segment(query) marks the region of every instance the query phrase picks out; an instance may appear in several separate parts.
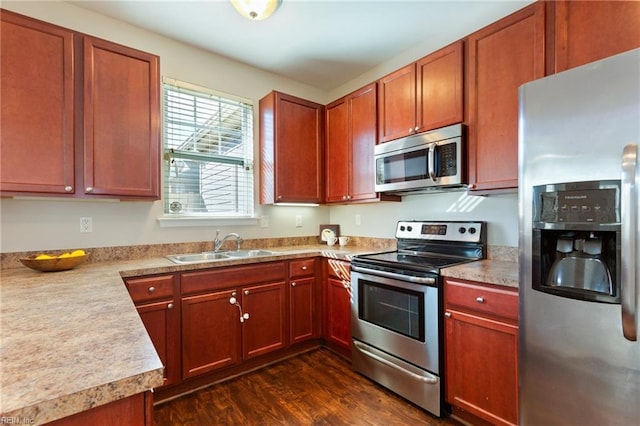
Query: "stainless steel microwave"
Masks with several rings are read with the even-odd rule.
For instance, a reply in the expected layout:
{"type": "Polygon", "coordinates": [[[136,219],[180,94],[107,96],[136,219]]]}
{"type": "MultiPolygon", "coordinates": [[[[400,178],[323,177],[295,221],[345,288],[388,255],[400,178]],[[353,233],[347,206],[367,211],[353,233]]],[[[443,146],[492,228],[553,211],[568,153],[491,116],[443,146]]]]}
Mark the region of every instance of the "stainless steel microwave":
{"type": "Polygon", "coordinates": [[[464,150],[464,129],[462,124],[457,124],[376,145],[374,152],[376,176],[375,191],[388,193],[407,194],[439,190],[461,188],[465,186],[466,175],[465,164],[466,154],[464,150]]]}

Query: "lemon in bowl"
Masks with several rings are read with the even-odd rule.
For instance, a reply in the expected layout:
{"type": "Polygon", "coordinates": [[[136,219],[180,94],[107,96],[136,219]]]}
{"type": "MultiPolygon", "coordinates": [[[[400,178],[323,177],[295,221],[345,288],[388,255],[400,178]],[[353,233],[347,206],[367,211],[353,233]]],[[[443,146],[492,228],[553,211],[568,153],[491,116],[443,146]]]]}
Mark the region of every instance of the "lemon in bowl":
{"type": "Polygon", "coordinates": [[[24,265],[32,269],[43,272],[49,272],[69,270],[76,267],[85,261],[89,254],[83,250],[75,250],[70,252],[66,252],[58,255],[55,255],[44,253],[20,259],[20,262],[24,265]]]}

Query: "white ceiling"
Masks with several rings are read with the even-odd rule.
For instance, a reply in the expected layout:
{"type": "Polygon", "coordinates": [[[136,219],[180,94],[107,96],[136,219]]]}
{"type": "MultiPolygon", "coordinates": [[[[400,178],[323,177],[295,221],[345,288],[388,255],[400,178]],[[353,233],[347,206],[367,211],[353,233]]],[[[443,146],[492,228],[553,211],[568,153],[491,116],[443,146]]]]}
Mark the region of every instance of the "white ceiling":
{"type": "Polygon", "coordinates": [[[263,21],[251,21],[240,16],[229,2],[224,0],[190,1],[152,0],[147,1],[114,0],[110,1],[69,1],[78,6],[250,65],[273,72],[327,91],[334,89],[382,63],[416,47],[426,54],[461,38],[486,25],[523,7],[533,1],[487,0],[447,0],[443,1],[427,0],[394,1],[390,0],[286,0],[273,16],[263,21]]]}

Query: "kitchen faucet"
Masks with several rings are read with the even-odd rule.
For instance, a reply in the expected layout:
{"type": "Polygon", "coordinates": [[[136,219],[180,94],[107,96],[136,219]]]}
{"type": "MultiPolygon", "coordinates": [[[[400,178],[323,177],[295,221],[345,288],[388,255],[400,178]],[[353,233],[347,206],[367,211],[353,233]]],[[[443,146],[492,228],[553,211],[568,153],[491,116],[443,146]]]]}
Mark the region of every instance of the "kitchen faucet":
{"type": "Polygon", "coordinates": [[[220,229],[216,230],[216,235],[213,242],[214,242],[214,252],[218,252],[223,244],[227,239],[231,237],[235,237],[236,238],[237,248],[238,252],[241,248],[242,238],[240,237],[238,233],[230,233],[225,236],[221,239],[219,239],[219,237],[220,229]]]}

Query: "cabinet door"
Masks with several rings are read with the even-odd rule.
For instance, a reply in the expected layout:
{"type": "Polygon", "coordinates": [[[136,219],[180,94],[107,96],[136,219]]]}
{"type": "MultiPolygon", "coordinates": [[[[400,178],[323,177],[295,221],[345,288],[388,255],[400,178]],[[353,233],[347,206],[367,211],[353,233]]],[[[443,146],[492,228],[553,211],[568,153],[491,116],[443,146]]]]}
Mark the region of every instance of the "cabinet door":
{"type": "Polygon", "coordinates": [[[183,379],[196,376],[200,374],[236,364],[241,361],[241,328],[239,308],[229,302],[232,297],[238,297],[238,293],[234,290],[227,290],[218,292],[182,298],[182,375],[183,379]]]}
{"type": "Polygon", "coordinates": [[[320,203],[324,201],[324,158],[323,154],[324,128],[324,106],[313,102],[277,92],[272,92],[260,101],[260,139],[261,161],[260,165],[261,181],[261,204],[285,202],[320,203]]]}
{"type": "Polygon", "coordinates": [[[290,340],[292,344],[297,343],[312,338],[317,337],[317,328],[315,294],[316,280],[314,276],[310,278],[305,278],[292,280],[290,284],[290,340]]]}
{"type": "Polygon", "coordinates": [[[326,333],[325,337],[328,342],[333,344],[348,353],[351,351],[351,304],[349,291],[345,286],[344,281],[335,277],[329,276],[327,280],[326,293],[326,304],[327,308],[326,317],[326,333]]]}
{"type": "Polygon", "coordinates": [[[559,72],[614,55],[629,50],[640,47],[640,1],[568,1],[560,0],[550,4],[555,7],[554,21],[555,25],[554,31],[555,41],[555,67],[554,72],[559,72]]]}
{"type": "Polygon", "coordinates": [[[421,132],[463,122],[463,42],[459,41],[427,56],[417,62],[417,100],[417,126],[421,132]]]}
{"type": "Polygon", "coordinates": [[[0,14],[0,61],[2,65],[0,95],[0,121],[3,127],[0,133],[2,152],[0,159],[0,190],[4,193],[12,192],[41,193],[73,193],[75,189],[74,158],[74,67],[73,63],[74,37],[71,31],[2,10],[0,14]]]}
{"type": "Polygon", "coordinates": [[[446,331],[445,341],[446,363],[446,401],[496,425],[516,425],[518,418],[518,378],[517,365],[518,347],[517,336],[518,330],[516,326],[448,309],[445,323],[446,331]]]}
{"type": "Polygon", "coordinates": [[[350,181],[349,200],[354,201],[376,198],[375,182],[374,148],[377,141],[377,92],[375,82],[357,91],[349,96],[350,119],[351,127],[350,131],[351,149],[350,181]]]}
{"type": "Polygon", "coordinates": [[[382,78],[378,82],[378,94],[379,98],[378,119],[378,141],[383,142],[390,141],[398,138],[403,137],[415,132],[416,120],[415,112],[416,100],[416,71],[415,64],[410,64],[382,78]]]}
{"type": "Polygon", "coordinates": [[[179,332],[179,311],[173,300],[146,304],[137,306],[138,312],[157,352],[164,366],[164,385],[172,385],[180,381],[179,362],[179,343],[180,339],[179,332]]]}
{"type": "Polygon", "coordinates": [[[256,357],[275,350],[285,348],[288,344],[288,325],[286,287],[285,282],[280,282],[248,287],[242,290],[242,307],[249,317],[243,324],[242,336],[243,346],[243,355],[244,359],[256,357]]]}
{"type": "Polygon", "coordinates": [[[351,169],[351,157],[350,148],[351,140],[349,132],[349,103],[346,97],[329,104],[326,109],[326,202],[345,202],[350,192],[349,186],[351,169]]]}
{"type": "Polygon", "coordinates": [[[469,181],[471,190],[481,190],[518,188],[518,86],[544,76],[545,64],[544,31],[545,27],[544,12],[545,2],[537,2],[469,36],[468,41],[469,103],[468,107],[469,161],[469,181]]]}
{"type": "Polygon", "coordinates": [[[84,38],[84,193],[138,198],[159,199],[160,129],[159,84],[159,62],[157,56],[89,37],[84,38]]]}

